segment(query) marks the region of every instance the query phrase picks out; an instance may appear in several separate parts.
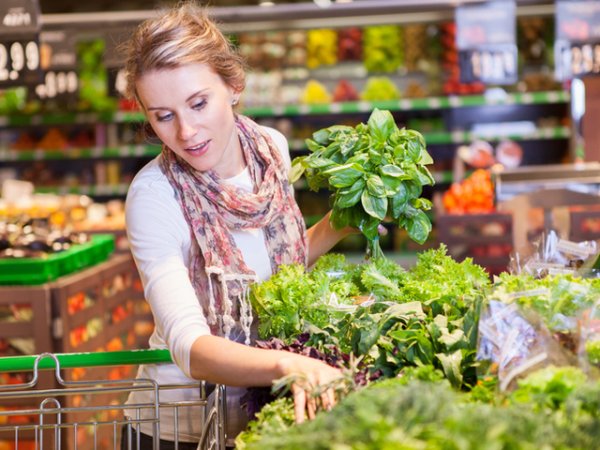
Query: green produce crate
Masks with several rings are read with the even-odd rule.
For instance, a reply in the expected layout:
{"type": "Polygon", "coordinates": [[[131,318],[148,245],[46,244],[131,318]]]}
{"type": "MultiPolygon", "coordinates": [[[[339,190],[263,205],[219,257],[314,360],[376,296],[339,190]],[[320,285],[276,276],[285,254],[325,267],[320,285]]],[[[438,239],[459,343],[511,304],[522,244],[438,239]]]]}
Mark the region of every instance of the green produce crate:
{"type": "Polygon", "coordinates": [[[74,246],[68,250],[42,258],[0,259],[0,285],[31,285],[42,284],[56,279],[63,276],[105,261],[115,249],[115,237],[109,233],[104,235],[93,235],[89,242],[74,246]]]}

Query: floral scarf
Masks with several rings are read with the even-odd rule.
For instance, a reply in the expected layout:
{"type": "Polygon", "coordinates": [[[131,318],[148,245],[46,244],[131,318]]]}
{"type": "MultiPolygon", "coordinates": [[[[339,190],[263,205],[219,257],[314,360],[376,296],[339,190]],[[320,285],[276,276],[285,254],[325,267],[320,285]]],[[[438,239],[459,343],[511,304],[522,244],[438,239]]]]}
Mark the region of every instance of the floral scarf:
{"type": "Polygon", "coordinates": [[[249,285],[257,280],[256,274],[245,264],[241,251],[237,247],[231,231],[262,227],[273,273],[282,264],[307,263],[307,245],[305,224],[288,181],[286,166],[280,152],[267,132],[249,118],[237,114],[236,119],[237,132],[255,190],[249,192],[221,181],[218,175],[212,171],[200,172],[193,169],[186,162],[165,146],[160,159],[161,169],[174,189],[183,212],[192,234],[192,258],[188,273],[213,333],[229,337],[237,318],[245,334],[246,343],[250,343],[250,328],[253,318],[248,296],[249,285]]]}

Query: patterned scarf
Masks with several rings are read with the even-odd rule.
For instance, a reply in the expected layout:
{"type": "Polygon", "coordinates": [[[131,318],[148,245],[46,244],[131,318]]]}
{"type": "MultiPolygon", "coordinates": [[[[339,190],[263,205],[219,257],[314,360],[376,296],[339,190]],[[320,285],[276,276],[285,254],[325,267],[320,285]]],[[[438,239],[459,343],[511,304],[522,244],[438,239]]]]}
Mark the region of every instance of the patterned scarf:
{"type": "Polygon", "coordinates": [[[237,132],[255,190],[251,193],[227,183],[222,183],[218,175],[212,171],[200,172],[195,170],[168,148],[164,147],[160,160],[161,169],[174,189],[183,212],[192,234],[192,256],[189,275],[210,327],[213,334],[229,337],[237,318],[245,334],[246,343],[250,343],[250,329],[253,318],[248,296],[249,285],[257,280],[256,274],[247,266],[230,231],[262,227],[264,234],[273,274],[281,264],[307,263],[307,246],[305,225],[288,180],[286,166],[278,149],[267,132],[246,116],[236,115],[237,132]]]}

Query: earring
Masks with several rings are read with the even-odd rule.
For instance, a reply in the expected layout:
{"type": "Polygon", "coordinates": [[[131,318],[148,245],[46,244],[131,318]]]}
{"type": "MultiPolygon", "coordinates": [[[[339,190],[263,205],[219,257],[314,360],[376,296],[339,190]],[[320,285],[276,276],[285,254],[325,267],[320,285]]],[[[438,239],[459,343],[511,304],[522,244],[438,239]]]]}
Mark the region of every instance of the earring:
{"type": "Polygon", "coordinates": [[[239,99],[236,98],[232,99],[231,103],[234,107],[235,106],[238,104],[238,100],[239,99]]]}

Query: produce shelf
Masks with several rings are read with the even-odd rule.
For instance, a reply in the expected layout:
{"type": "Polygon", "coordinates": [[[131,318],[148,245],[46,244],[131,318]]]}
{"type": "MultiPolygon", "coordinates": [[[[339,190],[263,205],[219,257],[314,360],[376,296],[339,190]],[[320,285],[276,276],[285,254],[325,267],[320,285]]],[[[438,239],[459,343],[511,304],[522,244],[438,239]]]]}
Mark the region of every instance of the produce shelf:
{"type": "Polygon", "coordinates": [[[121,183],[114,185],[94,185],[72,186],[36,186],[35,192],[40,193],[52,193],[61,195],[72,194],[76,194],[94,196],[124,196],[127,192],[130,184],[121,183]]]}
{"type": "Polygon", "coordinates": [[[125,146],[107,147],[95,147],[71,148],[64,150],[53,150],[31,149],[25,150],[5,149],[7,148],[0,149],[0,161],[31,161],[54,160],[77,160],[87,158],[113,158],[136,157],[152,157],[157,156],[161,150],[161,145],[123,145],[125,146]]]}
{"type": "MultiPolygon", "coordinates": [[[[510,104],[520,105],[565,103],[569,101],[571,95],[565,91],[544,91],[527,93],[512,93],[498,98],[481,95],[451,96],[439,96],[419,98],[408,98],[390,101],[371,101],[345,102],[309,105],[285,105],[269,107],[258,106],[244,108],[241,112],[252,117],[259,117],[285,115],[358,113],[370,112],[375,108],[397,111],[444,109],[477,106],[510,104]]],[[[57,125],[61,124],[98,123],[131,123],[144,121],[144,114],[138,111],[117,111],[98,113],[77,113],[34,115],[20,115],[0,116],[0,126],[57,125]]]]}
{"type": "Polygon", "coordinates": [[[41,284],[96,264],[107,259],[114,249],[114,237],[110,235],[93,235],[88,243],[74,245],[71,249],[58,253],[49,255],[45,258],[22,258],[0,259],[0,285],[32,285],[41,284]]]}

